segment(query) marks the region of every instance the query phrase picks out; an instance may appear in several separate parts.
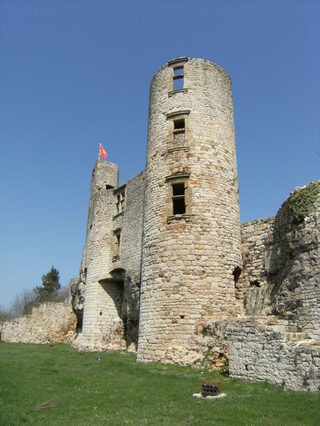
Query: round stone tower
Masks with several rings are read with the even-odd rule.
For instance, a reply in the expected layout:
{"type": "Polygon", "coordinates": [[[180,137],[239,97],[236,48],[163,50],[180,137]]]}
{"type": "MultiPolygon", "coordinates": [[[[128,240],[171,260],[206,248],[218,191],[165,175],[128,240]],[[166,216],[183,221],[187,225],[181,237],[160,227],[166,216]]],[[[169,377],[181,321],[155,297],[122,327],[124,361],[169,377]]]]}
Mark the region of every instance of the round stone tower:
{"type": "Polygon", "coordinates": [[[112,162],[97,161],[93,170],[92,175],[89,210],[88,216],[86,242],[83,253],[80,272],[80,279],[85,285],[85,300],[82,332],[79,347],[90,350],[102,348],[103,343],[106,339],[105,336],[110,336],[122,323],[117,312],[115,301],[119,299],[118,304],[121,304],[121,297],[116,294],[122,292],[113,281],[110,272],[113,268],[113,217],[115,213],[114,190],[118,184],[118,166],[112,162]]]}
{"type": "Polygon", "coordinates": [[[156,72],[151,83],[150,93],[144,221],[138,360],[147,361],[156,360],[189,364],[201,360],[202,355],[199,349],[199,340],[204,334],[204,325],[210,321],[219,320],[233,316],[236,310],[235,283],[241,263],[240,223],[231,80],[225,70],[210,61],[183,57],[170,61],[156,72]]]}

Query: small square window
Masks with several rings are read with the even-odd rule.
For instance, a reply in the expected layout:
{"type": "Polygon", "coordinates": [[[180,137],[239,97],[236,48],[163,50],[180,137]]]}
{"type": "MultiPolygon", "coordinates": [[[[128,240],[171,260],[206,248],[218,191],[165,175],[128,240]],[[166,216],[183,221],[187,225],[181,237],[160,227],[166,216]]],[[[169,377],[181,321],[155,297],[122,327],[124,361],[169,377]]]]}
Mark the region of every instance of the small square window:
{"type": "Polygon", "coordinates": [[[180,76],[184,74],[184,67],[182,66],[178,66],[180,67],[175,67],[174,70],[174,76],[176,76],[180,75],[180,76]]]}
{"type": "Polygon", "coordinates": [[[177,196],[182,195],[184,196],[185,188],[184,189],[184,184],[183,182],[181,183],[174,184],[172,185],[173,189],[173,196],[177,196]]]}
{"type": "Polygon", "coordinates": [[[177,131],[177,130],[180,131],[184,131],[185,129],[185,119],[179,119],[174,121],[174,130],[177,131]]]}

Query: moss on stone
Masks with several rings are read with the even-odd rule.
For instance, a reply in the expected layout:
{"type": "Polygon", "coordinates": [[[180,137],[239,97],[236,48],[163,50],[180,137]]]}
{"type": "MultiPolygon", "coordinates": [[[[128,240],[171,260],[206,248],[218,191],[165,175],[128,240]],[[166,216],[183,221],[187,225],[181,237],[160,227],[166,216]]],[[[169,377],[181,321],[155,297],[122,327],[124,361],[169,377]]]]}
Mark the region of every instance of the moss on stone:
{"type": "Polygon", "coordinates": [[[310,212],[320,192],[320,182],[314,182],[306,187],[298,191],[293,193],[289,199],[289,208],[292,214],[295,223],[301,223],[304,219],[310,212]]]}

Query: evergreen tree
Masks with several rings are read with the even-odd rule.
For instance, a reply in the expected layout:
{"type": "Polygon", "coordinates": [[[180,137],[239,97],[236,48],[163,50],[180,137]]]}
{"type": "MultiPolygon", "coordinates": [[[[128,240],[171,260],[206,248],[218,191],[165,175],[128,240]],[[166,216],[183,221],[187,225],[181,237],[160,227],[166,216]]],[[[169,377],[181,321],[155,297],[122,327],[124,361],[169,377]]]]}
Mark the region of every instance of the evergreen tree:
{"type": "Polygon", "coordinates": [[[52,266],[51,270],[45,275],[42,276],[42,286],[37,286],[35,290],[37,294],[39,302],[47,301],[58,294],[58,291],[61,287],[59,280],[59,271],[55,268],[52,266]]]}

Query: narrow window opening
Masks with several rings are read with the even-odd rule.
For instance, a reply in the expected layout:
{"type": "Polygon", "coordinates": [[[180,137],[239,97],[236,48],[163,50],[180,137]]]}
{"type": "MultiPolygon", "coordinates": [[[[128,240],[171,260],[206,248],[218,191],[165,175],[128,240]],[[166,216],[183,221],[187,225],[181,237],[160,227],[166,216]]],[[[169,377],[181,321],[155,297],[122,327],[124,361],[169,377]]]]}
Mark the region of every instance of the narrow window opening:
{"type": "Polygon", "coordinates": [[[172,195],[173,209],[173,215],[181,214],[185,214],[186,210],[185,199],[185,190],[184,183],[178,183],[172,185],[172,191],[173,197],[172,195]]]}
{"type": "Polygon", "coordinates": [[[117,251],[117,255],[119,255],[120,241],[120,233],[116,234],[116,239],[117,251]]]}
{"type": "Polygon", "coordinates": [[[120,195],[117,195],[116,198],[116,202],[117,214],[121,213],[120,212],[120,195]]]}
{"type": "Polygon", "coordinates": [[[237,284],[241,273],[241,268],[237,266],[238,267],[235,267],[233,271],[234,281],[235,285],[237,284]]]}
{"type": "Polygon", "coordinates": [[[238,266],[236,266],[233,271],[234,282],[235,292],[235,296],[237,300],[241,302],[242,299],[243,301],[242,290],[242,285],[238,283],[241,273],[241,268],[238,266]]]}
{"type": "Polygon", "coordinates": [[[173,90],[177,90],[185,88],[184,87],[184,67],[182,66],[178,66],[180,67],[176,67],[172,70],[174,70],[173,81],[173,90]]]}
{"type": "Polygon", "coordinates": [[[124,191],[120,193],[120,209],[122,213],[124,211],[124,207],[125,197],[124,191]]]}
{"type": "Polygon", "coordinates": [[[123,213],[125,208],[125,190],[123,190],[117,194],[116,197],[116,208],[117,214],[123,213]]]}
{"type": "Polygon", "coordinates": [[[118,258],[120,254],[120,249],[121,237],[121,233],[120,231],[116,231],[114,234],[114,250],[113,254],[114,260],[118,258]]]}
{"type": "Polygon", "coordinates": [[[250,282],[250,285],[251,289],[253,287],[259,288],[261,286],[259,281],[255,280],[250,282]]]}

